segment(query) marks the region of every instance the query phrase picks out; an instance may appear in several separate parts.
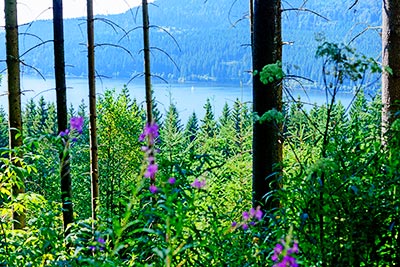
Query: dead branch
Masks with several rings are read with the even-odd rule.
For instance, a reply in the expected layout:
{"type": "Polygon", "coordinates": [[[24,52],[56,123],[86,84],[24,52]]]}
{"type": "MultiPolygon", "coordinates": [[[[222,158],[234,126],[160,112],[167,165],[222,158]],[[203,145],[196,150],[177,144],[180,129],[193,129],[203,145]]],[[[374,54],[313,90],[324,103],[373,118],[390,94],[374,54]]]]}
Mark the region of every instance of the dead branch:
{"type": "Polygon", "coordinates": [[[124,47],[120,45],[107,43],[102,43],[100,44],[96,44],[95,47],[109,46],[121,49],[123,50],[130,55],[133,60],[134,58],[130,51],[124,47]]]}
{"type": "Polygon", "coordinates": [[[280,10],[283,12],[290,11],[296,11],[309,12],[313,14],[326,20],[327,21],[329,21],[329,19],[323,16],[315,11],[305,8],[287,8],[289,9],[284,9],[280,10]]]}
{"type": "Polygon", "coordinates": [[[182,52],[181,48],[179,44],[173,35],[167,31],[167,30],[162,27],[156,25],[152,25],[148,27],[153,28],[157,28],[161,30],[171,37],[177,46],[180,52],[182,52]]]}
{"type": "Polygon", "coordinates": [[[150,47],[150,49],[153,49],[161,52],[168,57],[178,70],[179,72],[180,70],[180,69],[177,64],[169,54],[165,51],[164,50],[157,47],[150,47]]]}

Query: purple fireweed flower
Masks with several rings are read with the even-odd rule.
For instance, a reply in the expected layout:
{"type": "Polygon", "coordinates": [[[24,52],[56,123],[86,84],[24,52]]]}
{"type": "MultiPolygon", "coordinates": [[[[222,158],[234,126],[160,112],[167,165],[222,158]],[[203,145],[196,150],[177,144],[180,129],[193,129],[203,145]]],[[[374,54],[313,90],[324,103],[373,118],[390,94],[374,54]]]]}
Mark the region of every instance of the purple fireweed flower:
{"type": "Polygon", "coordinates": [[[280,240],[282,241],[276,245],[274,249],[274,253],[271,258],[274,262],[277,262],[272,266],[275,267],[298,267],[298,264],[295,257],[292,256],[292,254],[298,253],[298,242],[294,240],[293,247],[291,248],[286,245],[285,244],[284,240],[280,240]]]}
{"type": "Polygon", "coordinates": [[[253,218],[255,216],[256,210],[252,207],[249,211],[250,217],[253,218]]]}
{"type": "Polygon", "coordinates": [[[232,227],[236,227],[237,226],[237,222],[235,221],[234,220],[231,224],[232,227]]]}
{"type": "Polygon", "coordinates": [[[204,188],[206,184],[206,180],[201,181],[196,178],[192,184],[190,185],[195,188],[200,189],[204,188]]]}
{"type": "Polygon", "coordinates": [[[158,188],[154,185],[150,185],[149,190],[152,194],[156,194],[158,190],[158,188]]]}
{"type": "Polygon", "coordinates": [[[68,136],[69,132],[69,129],[64,130],[66,131],[61,131],[59,134],[59,136],[63,137],[68,136]]]}
{"type": "Polygon", "coordinates": [[[263,216],[263,213],[259,207],[258,207],[256,211],[254,216],[257,220],[261,221],[263,216]]]}
{"type": "Polygon", "coordinates": [[[288,249],[288,254],[298,253],[299,251],[298,246],[298,242],[296,241],[294,241],[293,246],[292,248],[288,249]]]}
{"type": "Polygon", "coordinates": [[[144,177],[149,178],[154,178],[156,173],[157,173],[158,169],[158,165],[154,163],[152,164],[150,164],[147,168],[146,172],[144,173],[144,177]]]}
{"type": "Polygon", "coordinates": [[[248,220],[250,219],[250,216],[248,212],[244,211],[242,214],[243,220],[247,221],[248,220]]]}
{"type": "Polygon", "coordinates": [[[83,117],[72,117],[70,120],[70,122],[71,130],[75,130],[80,134],[82,133],[82,129],[83,127],[84,121],[83,117]]]}
{"type": "Polygon", "coordinates": [[[243,224],[242,227],[243,230],[248,230],[249,226],[247,224],[243,224]]]}
{"type": "Polygon", "coordinates": [[[140,135],[139,137],[139,141],[144,141],[147,136],[149,141],[150,144],[154,144],[154,141],[159,135],[158,129],[159,130],[157,123],[152,123],[150,124],[146,124],[143,131],[140,135]]]}
{"type": "Polygon", "coordinates": [[[176,180],[174,177],[170,177],[168,180],[168,183],[172,185],[175,184],[176,180]]]}

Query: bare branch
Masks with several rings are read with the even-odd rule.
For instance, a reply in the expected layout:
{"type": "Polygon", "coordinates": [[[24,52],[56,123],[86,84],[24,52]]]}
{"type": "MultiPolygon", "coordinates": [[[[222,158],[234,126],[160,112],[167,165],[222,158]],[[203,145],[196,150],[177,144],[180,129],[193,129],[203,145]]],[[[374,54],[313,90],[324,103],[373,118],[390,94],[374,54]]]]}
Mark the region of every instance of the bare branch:
{"type": "Polygon", "coordinates": [[[20,60],[20,63],[25,66],[32,69],[38,73],[45,82],[46,80],[46,79],[39,70],[31,65],[25,63],[24,61],[20,60]]]}
{"type": "Polygon", "coordinates": [[[135,75],[128,81],[127,85],[129,85],[131,81],[138,77],[142,77],[145,75],[142,73],[140,73],[135,75]]]}
{"type": "Polygon", "coordinates": [[[171,60],[178,70],[179,72],[180,70],[180,69],[177,64],[169,54],[165,51],[164,50],[157,47],[150,47],[150,49],[152,49],[162,52],[164,54],[171,60]]]}
{"type": "Polygon", "coordinates": [[[327,21],[329,21],[329,19],[314,11],[306,8],[287,8],[289,9],[284,9],[280,10],[283,12],[288,11],[296,11],[309,12],[313,14],[326,20],[327,21]]]}
{"type": "Polygon", "coordinates": [[[138,26],[126,32],[125,33],[120,39],[118,42],[119,43],[133,31],[135,31],[135,30],[143,28],[142,26],[138,26]]]}
{"type": "Polygon", "coordinates": [[[350,10],[357,4],[359,0],[355,0],[355,2],[350,6],[348,10],[350,10]]]}
{"type": "Polygon", "coordinates": [[[104,18],[96,18],[93,20],[98,20],[103,22],[107,24],[112,27],[115,32],[117,33],[119,32],[115,29],[117,28],[124,32],[126,35],[126,33],[125,29],[124,29],[116,23],[108,19],[104,18]]]}
{"type": "Polygon", "coordinates": [[[43,39],[42,39],[38,36],[37,35],[25,32],[26,33],[19,33],[19,35],[28,36],[36,37],[38,39],[42,42],[44,42],[43,39]]]}
{"type": "MultiPolygon", "coordinates": [[[[231,13],[234,6],[237,2],[239,0],[234,0],[231,5],[228,12],[228,18],[229,22],[233,28],[234,26],[235,28],[235,24],[236,25],[238,21],[237,21],[234,23],[232,23],[231,18],[231,13]]],[[[243,19],[238,20],[240,21],[243,19]]]]}
{"type": "Polygon", "coordinates": [[[375,30],[380,36],[380,34],[379,30],[383,27],[380,26],[376,27],[368,26],[365,28],[360,32],[353,37],[348,43],[348,45],[349,45],[362,35],[366,32],[370,30],[375,30]]]}
{"type": "Polygon", "coordinates": [[[160,76],[158,75],[151,75],[151,76],[159,79],[163,81],[167,84],[169,84],[169,82],[160,76]]]}
{"type": "Polygon", "coordinates": [[[124,47],[120,45],[107,43],[103,43],[101,44],[96,44],[95,47],[109,46],[122,49],[123,50],[128,53],[131,57],[133,60],[134,58],[130,51],[124,47]]]}
{"type": "Polygon", "coordinates": [[[39,47],[48,43],[53,42],[53,40],[46,40],[48,41],[43,41],[43,42],[36,45],[32,47],[20,55],[20,57],[22,57],[26,55],[26,54],[39,47]]]}
{"type": "Polygon", "coordinates": [[[163,31],[173,39],[173,40],[177,46],[180,52],[182,52],[181,47],[180,48],[179,44],[172,34],[167,31],[167,30],[162,27],[156,25],[152,25],[148,27],[153,28],[157,28],[163,31]]]}

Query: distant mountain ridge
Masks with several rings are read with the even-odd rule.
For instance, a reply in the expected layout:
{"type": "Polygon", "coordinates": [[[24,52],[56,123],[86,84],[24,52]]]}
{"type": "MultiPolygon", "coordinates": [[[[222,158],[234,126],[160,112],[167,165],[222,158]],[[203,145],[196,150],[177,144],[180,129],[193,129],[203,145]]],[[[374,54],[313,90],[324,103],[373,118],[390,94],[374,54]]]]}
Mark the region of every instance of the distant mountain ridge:
{"type": "MultiPolygon", "coordinates": [[[[247,18],[248,1],[222,0],[157,0],[149,9],[152,27],[151,36],[152,56],[152,71],[154,75],[166,80],[185,81],[247,82],[251,80],[251,57],[249,23],[247,18]]],[[[313,57],[318,44],[315,40],[316,33],[323,33],[328,41],[348,41],[368,26],[380,26],[381,1],[371,0],[362,0],[353,9],[348,10],[354,1],[346,0],[339,5],[334,1],[309,0],[304,7],[322,15],[316,15],[308,11],[283,11],[283,41],[293,41],[294,46],[284,46],[284,60],[286,71],[295,74],[318,80],[320,75],[320,69],[316,68],[318,62],[313,57]],[[329,18],[328,22],[321,16],[329,18]]],[[[123,78],[139,76],[143,71],[141,20],[141,11],[135,8],[122,14],[106,16],[98,16],[95,24],[96,40],[96,68],[99,75],[123,78]]],[[[23,53],[41,42],[52,39],[52,21],[36,21],[32,25],[21,27],[21,52],[24,63],[35,67],[45,76],[53,76],[53,55],[51,42],[38,47],[26,54],[23,53]]],[[[86,28],[84,19],[65,19],[65,44],[67,75],[85,77],[87,68],[86,49],[86,28]]],[[[375,31],[369,30],[353,43],[361,51],[371,56],[379,55],[380,41],[375,31]]],[[[303,1],[293,0],[283,4],[284,10],[302,7],[303,1]]],[[[5,59],[4,33],[1,33],[0,53],[5,59]]],[[[23,66],[24,73],[34,75],[35,70],[23,66]]]]}

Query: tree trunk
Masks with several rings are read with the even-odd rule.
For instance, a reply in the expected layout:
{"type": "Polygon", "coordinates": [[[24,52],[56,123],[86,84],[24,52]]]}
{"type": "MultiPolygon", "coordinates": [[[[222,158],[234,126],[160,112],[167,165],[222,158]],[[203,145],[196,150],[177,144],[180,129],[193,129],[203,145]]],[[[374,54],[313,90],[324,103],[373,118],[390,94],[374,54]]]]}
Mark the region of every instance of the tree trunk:
{"type": "Polygon", "coordinates": [[[144,57],[144,66],[145,70],[144,72],[145,78],[146,100],[147,119],[147,123],[150,124],[153,122],[152,109],[152,93],[151,82],[150,59],[150,53],[149,30],[150,27],[149,24],[148,7],[148,3],[147,0],[142,0],[142,7],[143,25],[144,57]]]}
{"type": "Polygon", "coordinates": [[[382,98],[383,110],[382,114],[383,132],[386,133],[392,122],[399,116],[396,114],[400,109],[400,90],[400,1],[396,0],[383,0],[382,21],[382,63],[384,67],[390,67],[393,73],[392,75],[384,70],[382,76],[382,98]]]}
{"type": "MultiPolygon", "coordinates": [[[[253,128],[253,205],[261,205],[264,210],[269,210],[278,206],[278,202],[271,198],[265,197],[278,187],[278,180],[280,173],[280,164],[282,160],[282,145],[280,137],[282,127],[273,122],[267,122],[263,123],[255,122],[253,128]]],[[[253,71],[261,71],[264,66],[268,64],[272,64],[282,60],[281,19],[281,0],[255,0],[253,7],[254,12],[252,29],[253,29],[252,45],[253,71]]],[[[282,110],[282,87],[280,82],[264,84],[260,81],[259,74],[253,77],[253,111],[261,116],[266,112],[273,109],[280,111],[282,110]]]]}
{"type": "Polygon", "coordinates": [[[88,48],[88,72],[89,90],[90,132],[90,149],[91,171],[91,193],[93,228],[94,229],[94,224],[97,218],[97,206],[99,199],[99,192],[98,169],[98,156],[97,133],[97,129],[96,122],[97,118],[96,109],[96,95],[95,72],[95,63],[94,28],[93,5],[93,0],[87,0],[87,26],[88,48]]]}
{"type": "MultiPolygon", "coordinates": [[[[54,42],[55,77],[56,89],[57,116],[58,128],[59,132],[67,130],[68,117],[67,119],[68,112],[67,107],[66,89],[65,70],[64,47],[63,13],[62,0],[53,0],[53,20],[54,42]]],[[[62,154],[60,157],[61,196],[63,211],[63,219],[65,235],[69,234],[66,231],[68,224],[73,223],[72,187],[71,186],[70,163],[69,152],[69,148],[65,148],[66,153],[62,154]]]]}
{"type": "MultiPolygon", "coordinates": [[[[17,4],[16,0],[5,0],[6,46],[6,52],[7,58],[6,58],[8,78],[9,124],[9,145],[10,149],[14,149],[22,145],[22,128],[21,105],[20,76],[20,66],[19,55],[18,34],[17,9],[17,4]]],[[[21,229],[25,227],[25,212],[13,212],[13,229],[21,229]]],[[[25,193],[24,181],[18,181],[18,184],[13,185],[12,192],[15,199],[20,193],[25,193]]],[[[12,160],[14,156],[19,156],[11,152],[10,156],[13,163],[18,164],[20,162],[12,160]]]]}

